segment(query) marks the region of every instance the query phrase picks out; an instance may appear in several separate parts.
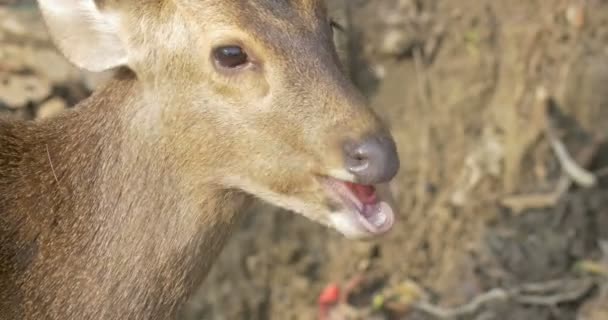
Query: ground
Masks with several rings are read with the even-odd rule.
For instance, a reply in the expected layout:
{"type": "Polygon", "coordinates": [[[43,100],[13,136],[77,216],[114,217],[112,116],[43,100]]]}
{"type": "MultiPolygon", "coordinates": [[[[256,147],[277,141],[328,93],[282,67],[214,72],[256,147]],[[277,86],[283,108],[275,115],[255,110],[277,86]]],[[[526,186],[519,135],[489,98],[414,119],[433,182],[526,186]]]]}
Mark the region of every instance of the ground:
{"type": "MultiPolygon", "coordinates": [[[[187,312],[187,319],[352,319],[599,320],[608,319],[608,177],[608,144],[604,143],[608,121],[608,43],[608,4],[599,0],[459,0],[329,0],[334,18],[345,30],[335,36],[353,79],[392,127],[404,166],[390,188],[399,209],[396,226],[387,237],[370,242],[354,242],[296,215],[260,203],[249,211],[240,231],[232,239],[187,312]],[[333,302],[331,286],[340,288],[341,298],[333,305],[318,304],[322,292],[326,302],[333,302]],[[320,309],[329,311],[321,318],[320,309]]],[[[79,72],[64,61],[51,47],[35,10],[24,4],[0,9],[0,115],[31,118],[52,116],[87,96],[103,76],[79,72]]]]}

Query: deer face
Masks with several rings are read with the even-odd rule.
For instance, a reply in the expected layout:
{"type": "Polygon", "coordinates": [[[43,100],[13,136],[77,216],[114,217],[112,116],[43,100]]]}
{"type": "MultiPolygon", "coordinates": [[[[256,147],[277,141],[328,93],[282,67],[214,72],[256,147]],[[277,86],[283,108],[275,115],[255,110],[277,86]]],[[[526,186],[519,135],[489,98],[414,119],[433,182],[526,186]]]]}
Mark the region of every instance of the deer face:
{"type": "Polygon", "coordinates": [[[103,70],[125,65],[135,72],[146,97],[146,106],[136,121],[168,141],[165,149],[179,166],[178,173],[194,185],[211,180],[225,188],[236,188],[336,229],[350,237],[367,237],[383,233],[393,225],[393,210],[377,196],[374,185],[389,182],[398,172],[399,161],[395,145],[389,133],[342,71],[332,40],[332,28],[322,0],[195,0],[151,1],[85,1],[39,0],[55,40],[72,62],[91,70],[103,70]]]}

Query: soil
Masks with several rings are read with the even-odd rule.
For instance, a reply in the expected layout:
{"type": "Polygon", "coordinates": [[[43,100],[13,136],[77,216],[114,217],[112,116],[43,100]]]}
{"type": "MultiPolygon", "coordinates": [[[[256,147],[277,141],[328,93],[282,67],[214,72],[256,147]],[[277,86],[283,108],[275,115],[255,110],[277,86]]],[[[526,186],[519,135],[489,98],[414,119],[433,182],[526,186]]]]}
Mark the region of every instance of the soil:
{"type": "MultiPolygon", "coordinates": [[[[343,299],[329,308],[325,319],[343,319],[608,320],[608,169],[608,145],[605,140],[608,116],[608,32],[608,3],[600,0],[459,0],[329,0],[333,18],[345,29],[335,37],[352,78],[391,127],[404,165],[397,179],[388,186],[399,210],[395,229],[386,237],[369,242],[354,242],[294,214],[260,203],[249,211],[239,232],[233,237],[185,314],[185,319],[320,319],[318,297],[331,283],[340,287],[343,299]],[[555,142],[562,145],[584,175],[571,170],[555,150],[555,142]],[[591,185],[585,183],[585,173],[597,180],[591,185]]],[[[81,73],[59,57],[47,38],[38,15],[30,3],[0,7],[0,116],[31,118],[50,116],[86,97],[104,75],[81,73]],[[41,54],[58,62],[39,64],[41,54]]]]}

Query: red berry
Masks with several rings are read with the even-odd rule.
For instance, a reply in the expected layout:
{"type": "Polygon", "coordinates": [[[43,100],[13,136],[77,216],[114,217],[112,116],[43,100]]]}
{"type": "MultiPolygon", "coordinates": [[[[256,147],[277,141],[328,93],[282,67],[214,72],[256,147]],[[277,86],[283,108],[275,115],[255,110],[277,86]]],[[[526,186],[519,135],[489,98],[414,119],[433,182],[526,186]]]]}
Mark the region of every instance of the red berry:
{"type": "Polygon", "coordinates": [[[330,285],[326,286],[320,295],[318,300],[319,304],[325,305],[329,305],[334,304],[338,302],[340,297],[340,290],[337,284],[328,284],[330,285]]]}

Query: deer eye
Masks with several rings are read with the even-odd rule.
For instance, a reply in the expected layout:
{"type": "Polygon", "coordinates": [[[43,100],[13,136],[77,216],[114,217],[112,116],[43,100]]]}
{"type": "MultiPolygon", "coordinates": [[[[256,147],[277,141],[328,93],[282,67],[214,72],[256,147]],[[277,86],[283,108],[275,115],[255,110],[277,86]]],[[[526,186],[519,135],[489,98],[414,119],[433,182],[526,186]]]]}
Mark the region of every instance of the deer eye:
{"type": "Polygon", "coordinates": [[[241,47],[237,46],[224,46],[218,48],[214,50],[213,55],[216,62],[220,67],[232,69],[243,65],[249,62],[249,58],[247,54],[241,47]]]}

